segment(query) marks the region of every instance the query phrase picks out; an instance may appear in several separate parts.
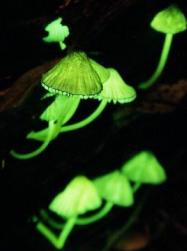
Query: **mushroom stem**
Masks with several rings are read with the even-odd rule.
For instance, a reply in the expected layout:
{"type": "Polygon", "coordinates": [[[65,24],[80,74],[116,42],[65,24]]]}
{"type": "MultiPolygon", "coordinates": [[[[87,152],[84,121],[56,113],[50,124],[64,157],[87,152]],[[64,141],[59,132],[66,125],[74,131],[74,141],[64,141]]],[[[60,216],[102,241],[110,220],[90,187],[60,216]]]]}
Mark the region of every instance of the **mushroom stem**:
{"type": "Polygon", "coordinates": [[[59,222],[55,220],[51,217],[49,215],[46,211],[42,209],[40,212],[41,217],[43,221],[48,222],[46,223],[52,227],[52,228],[57,229],[62,229],[64,226],[64,222],[59,222]]]}
{"type": "Polygon", "coordinates": [[[157,80],[161,74],[162,73],[167,61],[171,46],[173,38],[173,34],[167,33],[169,34],[166,34],[162,50],[161,54],[160,59],[159,61],[156,69],[152,75],[147,81],[140,84],[138,85],[139,89],[145,90],[152,86],[157,80]]]}
{"type": "MultiPolygon", "coordinates": [[[[93,223],[99,220],[108,214],[111,210],[113,206],[113,203],[109,202],[107,202],[103,208],[98,212],[94,215],[87,217],[81,218],[77,218],[76,222],[74,223],[77,225],[85,225],[93,223]]],[[[55,229],[62,229],[63,226],[64,228],[64,224],[56,221],[50,217],[46,211],[45,210],[41,210],[40,213],[42,217],[49,225],[55,229]]]]}
{"type": "Polygon", "coordinates": [[[62,50],[66,49],[66,45],[61,41],[60,40],[59,45],[61,49],[62,50]]]}
{"type": "Polygon", "coordinates": [[[78,225],[84,225],[93,223],[99,220],[109,213],[111,210],[114,204],[111,202],[107,202],[103,208],[97,213],[96,214],[89,217],[81,218],[77,218],[76,223],[78,225]]]}
{"type": "Polygon", "coordinates": [[[89,124],[94,120],[102,113],[105,108],[107,104],[107,101],[105,100],[103,100],[92,114],[91,114],[86,118],[76,123],[70,125],[62,126],[61,131],[59,132],[63,133],[61,132],[66,132],[78,129],[83,127],[89,124]]]}
{"type": "Polygon", "coordinates": [[[21,159],[27,159],[32,158],[38,155],[45,150],[53,138],[54,132],[55,129],[56,131],[56,126],[55,121],[50,121],[49,124],[49,128],[47,136],[45,139],[45,140],[41,146],[32,152],[24,154],[18,153],[16,151],[12,150],[10,152],[11,155],[16,158],[21,159]]]}
{"type": "Polygon", "coordinates": [[[60,233],[60,235],[58,237],[46,226],[42,223],[40,221],[36,226],[37,230],[50,241],[53,245],[54,246],[58,249],[62,249],[65,244],[66,241],[75,224],[76,220],[76,217],[74,217],[69,219],[60,233]]]}

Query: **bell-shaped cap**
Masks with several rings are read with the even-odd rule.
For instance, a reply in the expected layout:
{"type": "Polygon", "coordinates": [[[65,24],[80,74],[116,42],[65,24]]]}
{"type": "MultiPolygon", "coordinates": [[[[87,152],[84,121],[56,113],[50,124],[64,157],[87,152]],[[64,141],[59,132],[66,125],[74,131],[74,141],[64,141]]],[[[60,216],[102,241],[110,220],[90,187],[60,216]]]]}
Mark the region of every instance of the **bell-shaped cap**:
{"type": "Polygon", "coordinates": [[[130,181],[143,183],[152,184],[159,184],[165,181],[166,179],[166,174],[164,169],[157,159],[154,154],[149,151],[141,151],[134,156],[125,163],[122,167],[122,171],[130,181]]]}
{"type": "Polygon", "coordinates": [[[118,171],[113,172],[97,178],[93,181],[97,189],[100,196],[104,199],[116,205],[121,206],[127,207],[132,205],[134,201],[133,196],[133,192],[129,182],[125,176],[118,171]]]}
{"type": "Polygon", "coordinates": [[[111,68],[109,68],[110,76],[103,84],[103,89],[101,93],[96,96],[97,99],[102,100],[106,100],[107,102],[120,103],[128,103],[133,101],[136,97],[136,92],[134,88],[133,87],[126,84],[120,75],[115,69],[111,68]]]}
{"type": "Polygon", "coordinates": [[[87,211],[94,210],[100,207],[101,205],[101,200],[94,185],[87,177],[83,176],[77,176],[68,184],[64,191],[61,192],[54,198],[49,206],[49,209],[57,214],[62,217],[69,218],[82,214],[86,213],[87,211]]]}
{"type": "Polygon", "coordinates": [[[107,69],[95,62],[93,64],[93,60],[90,60],[84,52],[73,52],[69,54],[53,67],[53,68],[43,75],[42,80],[42,84],[45,89],[52,93],[56,93],[66,95],[77,95],[82,98],[87,98],[92,97],[101,92],[102,88],[102,83],[103,79],[105,80],[109,77],[109,73],[107,69]]]}
{"type": "Polygon", "coordinates": [[[174,5],[172,5],[168,7],[168,8],[161,11],[157,14],[156,15],[151,22],[151,27],[157,31],[169,34],[174,34],[185,31],[187,28],[187,23],[186,19],[184,15],[179,8],[174,5]]]}
{"type": "Polygon", "coordinates": [[[62,18],[57,18],[57,19],[48,24],[45,28],[45,32],[46,31],[49,33],[48,36],[44,37],[43,40],[44,41],[48,43],[55,42],[63,42],[66,37],[69,36],[69,28],[66,26],[61,24],[62,20],[62,18]]]}

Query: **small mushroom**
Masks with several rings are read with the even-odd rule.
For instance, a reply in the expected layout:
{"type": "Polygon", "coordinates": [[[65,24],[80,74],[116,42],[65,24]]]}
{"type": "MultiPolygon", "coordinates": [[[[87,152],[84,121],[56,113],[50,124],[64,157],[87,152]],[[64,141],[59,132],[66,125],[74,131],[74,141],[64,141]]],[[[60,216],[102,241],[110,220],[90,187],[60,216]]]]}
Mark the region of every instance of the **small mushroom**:
{"type": "Polygon", "coordinates": [[[133,87],[126,84],[120,75],[116,70],[112,68],[108,68],[108,70],[110,73],[110,77],[105,81],[103,85],[103,89],[100,94],[98,94],[96,98],[97,98],[100,100],[105,100],[108,102],[119,103],[123,104],[124,103],[128,103],[133,101],[136,97],[136,92],[134,88],[133,87]]]}
{"type": "Polygon", "coordinates": [[[61,249],[64,245],[76,222],[78,216],[92,210],[98,209],[101,205],[101,200],[93,183],[89,179],[84,176],[77,176],[68,184],[64,191],[60,192],[52,201],[49,206],[49,209],[60,216],[66,219],[67,221],[65,224],[58,237],[42,222],[38,222],[36,226],[37,230],[49,240],[57,249],[61,249]]]}
{"type": "Polygon", "coordinates": [[[128,180],[122,173],[118,171],[115,171],[110,173],[103,176],[99,177],[94,180],[94,183],[97,189],[100,196],[107,201],[115,205],[126,207],[131,206],[134,202],[133,196],[133,192],[130,184],[128,180]]]}
{"type": "Polygon", "coordinates": [[[151,22],[151,27],[155,30],[159,32],[161,32],[165,34],[165,39],[160,57],[158,64],[155,71],[154,72],[150,78],[146,81],[140,84],[139,87],[141,89],[147,89],[153,85],[155,83],[162,73],[166,64],[171,47],[173,36],[178,33],[181,32],[185,31],[187,28],[187,23],[186,19],[184,15],[178,7],[174,5],[172,5],[165,9],[163,10],[156,14],[156,15],[151,22]]]}
{"type": "Polygon", "coordinates": [[[94,210],[101,206],[101,200],[93,183],[87,177],[83,176],[76,176],[67,186],[64,191],[61,192],[54,198],[49,206],[50,210],[64,218],[68,219],[75,216],[86,213],[87,211],[94,210]]]}
{"type": "Polygon", "coordinates": [[[186,30],[187,28],[186,18],[185,17],[181,10],[175,5],[170,5],[169,7],[163,10],[156,14],[156,15],[151,22],[151,27],[157,31],[160,32],[167,34],[174,34],[182,32],[186,30]]]}
{"type": "Polygon", "coordinates": [[[166,180],[166,174],[164,169],[155,156],[152,152],[148,151],[141,151],[131,158],[126,162],[124,164],[121,169],[122,173],[131,181],[136,183],[135,184],[134,191],[138,191],[137,190],[141,185],[143,183],[147,184],[158,185],[162,183],[166,180]]]}
{"type": "Polygon", "coordinates": [[[68,26],[62,25],[62,18],[58,18],[56,19],[50,23],[45,27],[45,31],[47,31],[49,33],[48,36],[44,37],[43,40],[45,42],[49,43],[58,42],[60,46],[60,47],[63,51],[66,47],[65,43],[62,42],[66,39],[65,38],[69,36],[69,30],[68,26]]]}

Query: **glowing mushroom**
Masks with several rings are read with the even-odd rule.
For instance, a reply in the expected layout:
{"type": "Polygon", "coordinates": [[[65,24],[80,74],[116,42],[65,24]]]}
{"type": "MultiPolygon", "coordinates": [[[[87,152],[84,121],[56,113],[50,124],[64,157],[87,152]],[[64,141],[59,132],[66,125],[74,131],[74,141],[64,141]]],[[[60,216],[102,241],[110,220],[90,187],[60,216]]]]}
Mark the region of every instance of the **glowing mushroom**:
{"type": "Polygon", "coordinates": [[[166,34],[165,39],[160,57],[158,64],[156,69],[150,78],[146,81],[140,84],[139,87],[141,89],[146,89],[150,87],[154,84],[161,74],[162,73],[167,61],[171,46],[173,38],[174,35],[187,29],[187,21],[184,15],[178,7],[174,5],[172,5],[156,14],[151,23],[151,27],[157,31],[166,34]]]}
{"type": "MultiPolygon", "coordinates": [[[[72,52],[63,59],[49,71],[43,75],[42,80],[42,84],[48,91],[56,96],[54,101],[44,112],[39,118],[48,122],[48,128],[42,130],[37,132],[30,132],[27,136],[28,139],[32,139],[37,140],[43,142],[41,146],[34,151],[29,153],[18,153],[13,150],[9,153],[13,156],[20,159],[25,159],[32,158],[36,156],[45,150],[49,143],[59,134],[61,130],[61,126],[68,122],[75,112],[81,99],[92,98],[100,92],[103,88],[102,83],[106,81],[110,74],[108,70],[93,60],[89,59],[84,52],[72,52]]],[[[106,106],[106,102],[101,102],[92,117],[92,120],[100,114],[106,106]]]]}
{"type": "Polygon", "coordinates": [[[90,60],[84,52],[72,52],[65,57],[50,70],[44,74],[41,81],[44,88],[50,92],[70,96],[75,95],[80,96],[83,98],[93,97],[95,95],[101,92],[102,88],[102,80],[100,76],[104,77],[103,81],[106,81],[109,76],[108,71],[103,67],[95,62],[94,66],[90,60]]]}
{"type": "Polygon", "coordinates": [[[77,220],[78,216],[92,210],[98,209],[101,205],[101,200],[93,183],[89,179],[84,176],[77,176],[68,184],[64,191],[60,193],[54,198],[49,206],[49,209],[60,216],[66,219],[67,221],[60,233],[58,237],[46,226],[42,222],[38,222],[36,226],[37,230],[49,240],[57,249],[61,249],[64,245],[77,220]]]}
{"type": "Polygon", "coordinates": [[[94,98],[99,100],[100,102],[101,100],[100,104],[96,110],[90,115],[86,118],[79,122],[69,125],[62,126],[61,131],[61,132],[65,132],[75,130],[83,127],[90,123],[98,117],[104,109],[108,103],[113,102],[114,104],[119,103],[121,104],[126,103],[132,102],[136,97],[136,93],[135,89],[131,86],[126,84],[123,80],[119,73],[114,69],[112,68],[108,68],[108,70],[110,74],[108,79],[104,82],[103,83],[103,90],[97,95],[94,98]]]}
{"type": "Polygon", "coordinates": [[[108,69],[110,73],[110,77],[105,81],[103,85],[103,89],[100,94],[96,95],[99,100],[105,100],[108,102],[113,102],[114,104],[119,103],[123,104],[124,103],[128,103],[133,101],[136,97],[136,92],[134,88],[125,83],[121,76],[120,75],[116,70],[112,68],[108,68],[108,69]]]}
{"type": "Polygon", "coordinates": [[[118,171],[113,172],[97,178],[93,181],[97,189],[100,196],[107,201],[112,205],[116,205],[126,207],[131,206],[134,202],[132,189],[128,180],[122,173],[118,171]]]}
{"type": "Polygon", "coordinates": [[[60,46],[60,47],[63,51],[66,47],[65,43],[64,42],[65,38],[69,36],[69,28],[67,26],[63,25],[62,24],[62,18],[58,18],[56,19],[50,23],[45,27],[45,31],[49,32],[48,33],[48,36],[44,37],[43,40],[45,42],[49,43],[58,42],[60,46]]]}
{"type": "MultiPolygon", "coordinates": [[[[40,118],[48,121],[48,128],[42,130],[37,132],[30,132],[27,136],[28,139],[38,140],[43,142],[41,146],[33,152],[24,154],[15,152],[13,149],[10,153],[15,157],[21,159],[27,159],[36,156],[45,150],[49,143],[60,133],[79,129],[87,125],[96,119],[103,111],[109,102],[118,103],[125,103],[132,102],[136,97],[136,92],[133,87],[126,84],[116,70],[111,68],[107,69],[93,60],[88,58],[84,52],[73,52],[61,61],[53,68],[42,77],[42,85],[51,93],[57,95],[55,101],[56,103],[50,105],[50,116],[41,116],[40,118]],[[73,124],[67,125],[66,124],[76,111],[80,99],[86,99],[91,98],[97,99],[100,101],[98,106],[93,113],[84,119],[73,124]],[[68,115],[68,119],[64,120],[67,111],[69,115],[69,111],[71,111],[71,116],[68,115]],[[66,98],[58,98],[59,95],[66,95],[66,98]],[[63,100],[66,100],[67,105],[63,106],[63,100]],[[63,110],[61,113],[60,109],[61,105],[63,110]],[[52,113],[56,113],[53,116],[52,113]],[[58,108],[56,112],[56,107],[58,108]]],[[[44,114],[49,113],[47,108],[44,114]]]]}
{"type": "Polygon", "coordinates": [[[141,151],[134,156],[126,162],[124,164],[121,169],[123,174],[131,181],[136,183],[134,189],[135,191],[140,187],[142,183],[156,185],[158,185],[162,183],[166,180],[166,174],[164,169],[155,156],[152,152],[148,151],[141,151]]]}

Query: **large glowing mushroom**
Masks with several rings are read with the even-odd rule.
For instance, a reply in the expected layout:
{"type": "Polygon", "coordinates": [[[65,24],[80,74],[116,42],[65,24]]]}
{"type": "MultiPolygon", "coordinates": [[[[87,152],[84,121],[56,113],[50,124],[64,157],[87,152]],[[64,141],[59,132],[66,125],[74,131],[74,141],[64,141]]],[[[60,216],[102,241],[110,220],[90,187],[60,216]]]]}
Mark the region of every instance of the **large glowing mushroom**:
{"type": "MultiPolygon", "coordinates": [[[[54,102],[50,106],[50,116],[41,116],[40,118],[48,121],[48,128],[42,130],[37,132],[30,132],[27,136],[28,139],[38,140],[43,142],[41,146],[33,152],[24,154],[18,153],[13,150],[10,153],[15,157],[21,159],[27,159],[36,156],[46,149],[47,145],[60,133],[80,129],[94,121],[103,111],[109,102],[122,104],[132,102],[136,97],[136,92],[134,88],[126,84],[118,72],[112,68],[106,68],[86,56],[85,52],[74,52],[62,59],[62,60],[42,77],[42,85],[52,94],[57,95],[54,102]],[[82,120],[73,124],[66,125],[75,112],[78,106],[80,99],[86,99],[88,98],[98,99],[100,101],[95,111],[82,120]],[[63,99],[67,103],[68,109],[63,107],[63,99]],[[68,98],[58,98],[58,95],[66,96],[68,98]],[[68,117],[68,119],[64,120],[63,116],[68,117]],[[61,105],[64,111],[60,111],[61,105]],[[56,110],[57,105],[58,106],[57,113],[56,110]],[[68,116],[66,115],[66,111],[68,112],[68,116]],[[69,117],[69,110],[71,115],[69,117]],[[55,115],[52,114],[53,111],[55,115]]],[[[44,114],[49,113],[47,108],[44,114]]]]}

